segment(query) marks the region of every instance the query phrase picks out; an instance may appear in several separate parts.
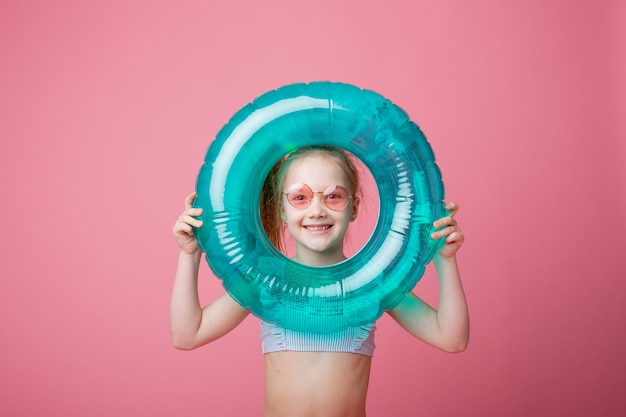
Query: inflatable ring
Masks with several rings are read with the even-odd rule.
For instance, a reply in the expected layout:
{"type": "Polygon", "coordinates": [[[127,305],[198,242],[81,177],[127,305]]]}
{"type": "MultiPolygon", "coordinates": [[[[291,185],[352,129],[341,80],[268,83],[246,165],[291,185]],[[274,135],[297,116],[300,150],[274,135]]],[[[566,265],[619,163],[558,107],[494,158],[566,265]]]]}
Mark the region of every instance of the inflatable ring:
{"type": "Polygon", "coordinates": [[[377,93],[341,83],[315,82],[285,86],[264,94],[238,111],[220,131],[208,150],[197,179],[197,196],[194,206],[203,208],[203,226],[194,231],[210,267],[228,292],[236,301],[262,319],[292,330],[316,333],[328,333],[373,322],[399,302],[416,285],[440,245],[430,237],[434,220],[444,215],[444,186],[430,146],[418,126],[410,120],[405,112],[377,93]],[[260,194],[264,180],[273,166],[281,157],[299,148],[313,145],[332,145],[351,152],[369,168],[379,188],[380,200],[379,217],[374,232],[363,248],[350,258],[338,264],[322,267],[305,266],[288,259],[272,245],[263,230],[259,210],[260,194]]]}

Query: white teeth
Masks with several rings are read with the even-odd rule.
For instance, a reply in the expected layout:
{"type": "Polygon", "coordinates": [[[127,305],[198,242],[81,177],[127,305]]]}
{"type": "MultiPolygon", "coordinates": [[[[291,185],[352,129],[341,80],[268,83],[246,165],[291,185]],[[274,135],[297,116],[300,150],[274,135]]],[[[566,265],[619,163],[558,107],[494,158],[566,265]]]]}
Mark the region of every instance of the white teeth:
{"type": "Polygon", "coordinates": [[[321,226],[307,226],[307,230],[308,229],[312,231],[322,231],[327,229],[331,226],[325,225],[321,226]]]}

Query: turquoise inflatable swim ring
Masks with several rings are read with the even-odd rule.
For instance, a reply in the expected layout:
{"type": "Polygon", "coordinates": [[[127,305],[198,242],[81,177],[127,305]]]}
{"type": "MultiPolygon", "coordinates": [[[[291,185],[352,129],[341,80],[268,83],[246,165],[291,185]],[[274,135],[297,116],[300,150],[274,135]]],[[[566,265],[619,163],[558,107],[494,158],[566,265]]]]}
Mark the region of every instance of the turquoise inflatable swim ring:
{"type": "Polygon", "coordinates": [[[292,330],[316,333],[330,333],[373,322],[387,310],[392,309],[417,284],[440,244],[430,238],[433,221],[445,215],[443,183],[430,146],[418,126],[410,120],[404,111],[379,94],[347,84],[328,82],[314,82],[285,86],[262,95],[236,113],[220,131],[209,147],[197,179],[197,197],[193,206],[203,208],[203,226],[195,230],[197,239],[214,274],[221,279],[226,290],[236,301],[262,319],[292,330]],[[313,145],[332,145],[351,152],[368,167],[378,186],[380,197],[379,217],[374,232],[363,248],[350,258],[338,264],[322,267],[305,266],[288,259],[272,245],[263,230],[259,210],[260,195],[263,183],[273,165],[283,156],[299,148],[313,145]]]}

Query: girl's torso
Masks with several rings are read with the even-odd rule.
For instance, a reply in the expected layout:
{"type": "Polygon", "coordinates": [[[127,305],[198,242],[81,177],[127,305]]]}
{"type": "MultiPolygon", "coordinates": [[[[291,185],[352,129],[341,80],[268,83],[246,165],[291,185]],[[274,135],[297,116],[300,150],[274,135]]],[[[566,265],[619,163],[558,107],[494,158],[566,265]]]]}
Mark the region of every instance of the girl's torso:
{"type": "Polygon", "coordinates": [[[376,327],[373,323],[327,334],[319,334],[294,331],[260,320],[262,348],[265,355],[266,403],[265,417],[365,417],[365,402],[369,380],[371,360],[375,347],[374,338],[376,327]]]}
{"type": "Polygon", "coordinates": [[[365,405],[371,365],[371,356],[346,352],[312,352],[278,351],[265,354],[265,378],[266,392],[265,417],[365,417],[365,405]]]}

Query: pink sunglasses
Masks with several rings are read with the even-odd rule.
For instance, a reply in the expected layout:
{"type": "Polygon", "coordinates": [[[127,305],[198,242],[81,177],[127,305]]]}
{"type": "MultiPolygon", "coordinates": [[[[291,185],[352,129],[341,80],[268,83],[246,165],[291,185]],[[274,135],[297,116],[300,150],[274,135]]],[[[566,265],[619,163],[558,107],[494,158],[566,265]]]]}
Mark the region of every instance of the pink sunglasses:
{"type": "Polygon", "coordinates": [[[290,187],[287,192],[282,193],[287,197],[287,199],[290,205],[298,209],[304,209],[310,206],[316,193],[322,194],[322,200],[325,206],[330,209],[336,211],[341,210],[347,206],[349,200],[354,197],[349,195],[347,190],[343,187],[339,185],[333,185],[329,186],[323,191],[313,191],[307,184],[299,183],[290,187]]]}

